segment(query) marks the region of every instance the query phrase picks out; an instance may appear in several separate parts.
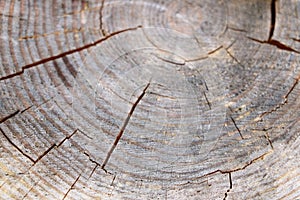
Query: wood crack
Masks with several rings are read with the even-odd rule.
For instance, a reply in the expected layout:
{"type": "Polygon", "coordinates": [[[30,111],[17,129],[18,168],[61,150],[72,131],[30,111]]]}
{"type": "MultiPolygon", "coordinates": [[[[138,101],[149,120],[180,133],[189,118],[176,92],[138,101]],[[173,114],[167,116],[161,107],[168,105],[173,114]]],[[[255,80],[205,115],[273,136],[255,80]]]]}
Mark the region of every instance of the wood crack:
{"type": "Polygon", "coordinates": [[[270,128],[256,129],[248,129],[254,131],[264,132],[265,137],[271,147],[272,150],[274,150],[274,147],[270,138],[268,131],[274,128],[272,127],[268,127],[270,128]]]}
{"type": "Polygon", "coordinates": [[[100,26],[99,24],[101,32],[103,36],[106,36],[107,34],[103,27],[103,18],[102,20],[103,16],[103,12],[105,0],[102,0],[100,9],[99,10],[99,18],[100,26]]]}
{"type": "Polygon", "coordinates": [[[243,166],[239,168],[234,169],[225,171],[221,170],[216,170],[219,171],[221,173],[230,173],[246,169],[247,167],[256,162],[259,160],[263,160],[264,157],[273,152],[273,150],[268,152],[267,152],[256,158],[247,163],[243,166]]]}
{"type": "Polygon", "coordinates": [[[21,112],[23,111],[17,110],[16,111],[12,113],[7,116],[2,118],[1,120],[0,118],[0,124],[3,123],[9,119],[12,118],[21,112]]]}
{"type": "Polygon", "coordinates": [[[133,105],[126,118],[120,131],[116,137],[114,142],[107,154],[107,155],[102,165],[101,164],[101,169],[103,169],[106,173],[105,167],[111,156],[111,155],[116,147],[123,134],[134,111],[136,107],[139,103],[143,97],[145,95],[146,91],[150,85],[150,81],[143,90],[141,95],[140,95],[136,101],[133,105]]]}
{"type": "Polygon", "coordinates": [[[246,37],[249,39],[256,42],[263,44],[267,44],[277,47],[279,49],[287,51],[292,52],[299,54],[300,54],[300,52],[284,44],[279,41],[272,39],[267,41],[263,41],[250,37],[246,37]]]}
{"type": "Polygon", "coordinates": [[[265,136],[269,143],[272,149],[274,149],[272,142],[269,136],[269,134],[266,130],[265,132],[265,136]]]}
{"type": "Polygon", "coordinates": [[[268,41],[271,41],[274,33],[276,21],[276,0],[272,0],[271,3],[271,21],[269,35],[268,41]]]}
{"type": "Polygon", "coordinates": [[[244,67],[244,65],[236,58],[227,50],[231,47],[227,47],[229,48],[225,48],[226,51],[229,56],[237,63],[241,66],[244,67]]]}
{"type": "Polygon", "coordinates": [[[79,175],[73,183],[66,193],[62,199],[63,200],[64,200],[72,189],[74,189],[75,184],[76,184],[81,176],[81,174],[79,174],[79,175]]]}
{"type": "Polygon", "coordinates": [[[211,104],[207,97],[206,93],[204,91],[203,93],[205,98],[210,110],[211,110],[211,104]]]}
{"type": "Polygon", "coordinates": [[[297,42],[300,42],[300,39],[294,38],[290,38],[293,40],[297,42]]]}
{"type": "Polygon", "coordinates": [[[223,199],[223,200],[227,200],[226,199],[228,195],[228,194],[232,188],[232,183],[231,172],[228,173],[229,177],[229,185],[230,183],[229,188],[225,193],[225,195],[223,199]]]}
{"type": "Polygon", "coordinates": [[[257,157],[254,159],[245,164],[244,166],[233,169],[227,170],[221,170],[219,169],[212,172],[206,174],[200,177],[197,178],[206,177],[217,173],[226,174],[231,173],[243,170],[245,169],[252,164],[253,164],[259,160],[263,160],[265,156],[266,156],[273,152],[273,150],[268,152],[267,152],[258,157],[257,157]]]}
{"type": "Polygon", "coordinates": [[[32,167],[36,164],[44,157],[52,150],[55,148],[59,148],[65,141],[70,139],[78,130],[79,132],[79,129],[76,129],[71,135],[67,136],[58,144],[54,144],[49,147],[51,148],[49,148],[41,155],[35,160],[33,165],[30,167],[32,167]]]}
{"type": "Polygon", "coordinates": [[[39,184],[39,181],[38,181],[35,183],[34,184],[27,193],[23,196],[22,200],[26,199],[26,198],[31,191],[39,184]]]}
{"type": "Polygon", "coordinates": [[[14,147],[24,156],[28,158],[31,162],[35,163],[35,160],[23,151],[9,138],[5,133],[1,127],[0,126],[0,131],[10,144],[14,147]]]}
{"type": "MultiPolygon", "coordinates": [[[[91,172],[88,178],[88,179],[91,178],[91,177],[99,166],[101,166],[101,164],[96,161],[95,160],[91,158],[90,154],[86,152],[83,152],[85,156],[86,155],[88,157],[89,161],[93,163],[94,165],[95,163],[95,166],[91,172]]],[[[107,173],[112,174],[112,173],[106,171],[107,173]]]]}
{"type": "Polygon", "coordinates": [[[155,55],[157,58],[165,62],[176,65],[185,65],[186,64],[184,60],[184,62],[178,62],[170,60],[163,58],[160,57],[155,55]]]}
{"type": "MultiPolygon", "coordinates": [[[[226,192],[227,195],[225,195],[227,198],[228,194],[233,187],[232,180],[232,176],[231,178],[232,173],[246,169],[249,166],[259,161],[259,160],[263,160],[265,156],[266,156],[272,153],[273,151],[274,150],[267,152],[258,157],[255,158],[250,161],[242,166],[234,169],[224,170],[220,170],[220,169],[213,171],[209,173],[207,173],[199,177],[196,178],[198,179],[203,178],[219,173],[224,174],[228,174],[229,176],[229,188],[226,192]]],[[[193,182],[190,182],[186,184],[189,184],[193,182]]],[[[208,181],[203,181],[206,182],[208,181]]],[[[226,199],[225,196],[224,198],[226,199]]]]}
{"type": "Polygon", "coordinates": [[[271,112],[275,112],[283,106],[288,103],[288,98],[289,96],[298,84],[299,83],[300,75],[295,81],[292,86],[287,93],[283,98],[283,102],[282,102],[273,108],[272,110],[264,112],[257,118],[259,119],[255,121],[261,120],[264,116],[273,113],[271,112]]]}
{"type": "Polygon", "coordinates": [[[140,26],[125,29],[114,32],[106,36],[105,37],[88,44],[75,49],[70,50],[59,54],[57,55],[46,58],[40,60],[27,65],[23,66],[20,71],[4,76],[0,78],[0,81],[12,78],[16,76],[18,76],[24,73],[25,71],[26,70],[35,67],[39,65],[45,64],[45,63],[53,61],[57,59],[62,58],[68,55],[76,53],[89,48],[97,45],[107,40],[116,35],[126,32],[136,30],[140,28],[142,28],[141,24],[140,26]]]}
{"type": "Polygon", "coordinates": [[[242,139],[244,139],[239,128],[238,127],[234,119],[232,119],[234,118],[230,116],[231,119],[233,123],[239,134],[242,139]]]}

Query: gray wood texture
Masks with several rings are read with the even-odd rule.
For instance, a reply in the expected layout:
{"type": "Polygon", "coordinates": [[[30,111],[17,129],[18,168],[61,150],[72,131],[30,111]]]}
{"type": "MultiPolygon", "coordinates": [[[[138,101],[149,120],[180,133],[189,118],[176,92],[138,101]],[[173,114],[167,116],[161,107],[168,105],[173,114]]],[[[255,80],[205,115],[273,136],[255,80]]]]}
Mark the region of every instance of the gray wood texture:
{"type": "Polygon", "coordinates": [[[299,97],[300,91],[300,2],[296,0],[140,0],[27,0],[0,0],[0,199],[213,199],[300,199],[300,101],[299,97]]]}

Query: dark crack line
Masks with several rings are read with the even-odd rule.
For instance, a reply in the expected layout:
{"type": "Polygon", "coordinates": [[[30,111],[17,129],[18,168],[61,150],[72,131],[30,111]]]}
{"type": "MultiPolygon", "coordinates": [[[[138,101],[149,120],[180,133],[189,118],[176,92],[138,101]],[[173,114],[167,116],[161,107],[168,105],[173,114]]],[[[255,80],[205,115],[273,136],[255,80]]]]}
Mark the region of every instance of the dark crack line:
{"type": "Polygon", "coordinates": [[[272,150],[274,150],[274,149],[271,139],[270,139],[268,131],[274,128],[272,127],[268,127],[270,128],[256,129],[252,129],[254,128],[248,130],[257,131],[264,132],[265,136],[265,137],[270,145],[272,150]]]}
{"type": "Polygon", "coordinates": [[[279,41],[271,39],[271,40],[266,41],[262,41],[251,37],[246,37],[249,39],[256,42],[263,44],[267,44],[277,47],[279,49],[287,51],[292,52],[299,54],[300,54],[300,52],[284,44],[279,41]]]}
{"type": "Polygon", "coordinates": [[[279,41],[275,40],[271,40],[267,42],[263,42],[263,43],[267,43],[271,45],[275,46],[280,49],[283,50],[296,53],[299,54],[300,52],[284,44],[279,41]]]}
{"type": "Polygon", "coordinates": [[[54,144],[49,147],[51,148],[49,148],[41,155],[35,160],[33,165],[31,167],[35,166],[42,158],[46,156],[49,152],[55,148],[59,148],[65,141],[70,139],[78,130],[77,128],[71,135],[67,136],[58,144],[54,144]]]}
{"type": "Polygon", "coordinates": [[[209,173],[203,175],[199,177],[197,177],[198,179],[201,178],[209,176],[217,173],[226,174],[235,172],[240,171],[246,169],[246,168],[259,160],[262,160],[264,157],[273,152],[274,151],[269,151],[271,152],[267,152],[256,158],[250,161],[243,166],[235,169],[227,170],[221,170],[219,169],[209,173]]]}
{"type": "Polygon", "coordinates": [[[216,170],[219,171],[219,172],[224,174],[225,173],[230,173],[246,169],[247,167],[259,160],[261,160],[267,155],[272,152],[273,152],[272,150],[271,152],[267,152],[256,158],[247,163],[242,167],[231,170],[224,171],[222,170],[216,170]]]}
{"type": "Polygon", "coordinates": [[[209,91],[209,89],[205,80],[203,79],[204,84],[207,91],[209,91]]]}
{"type": "Polygon", "coordinates": [[[270,27],[269,36],[267,41],[262,41],[251,37],[247,37],[247,38],[256,42],[258,42],[264,44],[269,44],[274,46],[278,48],[279,49],[291,52],[300,53],[300,52],[284,44],[277,40],[271,39],[273,38],[276,22],[276,0],[272,0],[271,3],[270,7],[271,13],[271,18],[270,27]]]}
{"type": "Polygon", "coordinates": [[[1,13],[1,16],[9,18],[13,18],[16,19],[16,18],[21,20],[24,21],[28,21],[28,19],[22,18],[19,16],[12,15],[8,14],[5,14],[1,13]]]}
{"type": "Polygon", "coordinates": [[[230,189],[232,189],[232,180],[231,173],[229,173],[229,177],[230,185],[230,189]]]}
{"type": "Polygon", "coordinates": [[[292,86],[287,93],[283,98],[284,99],[283,102],[274,107],[272,110],[268,111],[262,113],[259,117],[261,119],[266,115],[276,111],[286,104],[288,103],[288,98],[289,96],[298,84],[300,79],[300,75],[295,81],[292,86]]]}
{"type": "Polygon", "coordinates": [[[113,186],[114,184],[114,182],[116,178],[116,174],[115,174],[110,185],[113,186]]]}
{"type": "MultiPolygon", "coordinates": [[[[96,165],[91,172],[88,178],[89,179],[90,179],[98,167],[99,166],[101,165],[97,163],[96,164],[96,165]]],[[[95,161],[93,161],[90,159],[91,162],[95,163],[95,161]]]]}
{"type": "Polygon", "coordinates": [[[102,169],[107,172],[105,169],[105,167],[111,156],[111,155],[116,147],[123,134],[124,130],[125,130],[128,123],[136,107],[139,103],[143,97],[145,95],[146,91],[150,85],[150,81],[143,90],[141,95],[140,95],[136,101],[133,105],[124,122],[122,127],[120,131],[115,139],[115,140],[108,153],[101,167],[101,169],[102,169]]]}
{"type": "Polygon", "coordinates": [[[75,184],[76,184],[81,176],[81,174],[79,174],[79,175],[73,183],[66,193],[62,199],[63,200],[64,200],[72,189],[74,189],[75,184]]]}
{"type": "Polygon", "coordinates": [[[72,136],[80,130],[78,129],[75,130],[75,132],[74,130],[72,134],[67,136],[57,145],[56,144],[57,148],[61,146],[65,141],[71,139],[71,137],[74,137],[72,136]]]}
{"type": "Polygon", "coordinates": [[[272,0],[271,3],[271,21],[269,35],[268,41],[271,41],[274,33],[276,21],[276,0],[272,0]]]}
{"type": "Polygon", "coordinates": [[[102,0],[100,9],[99,10],[99,14],[100,28],[102,35],[105,36],[107,35],[104,29],[103,28],[103,18],[102,20],[103,16],[103,12],[105,0],[102,0]]]}
{"type": "Polygon", "coordinates": [[[229,181],[230,185],[229,189],[225,192],[225,196],[224,196],[223,200],[226,200],[227,196],[228,196],[228,194],[232,188],[232,183],[231,172],[228,173],[229,177],[229,181]]]}
{"type": "Polygon", "coordinates": [[[241,66],[244,67],[244,65],[236,58],[231,54],[228,50],[229,47],[225,49],[228,55],[237,63],[241,66]]]}
{"type": "Polygon", "coordinates": [[[56,147],[58,146],[55,144],[54,144],[50,146],[51,147],[46,150],[47,151],[42,152],[44,153],[42,154],[37,158],[32,166],[32,167],[36,164],[45,156],[52,150],[56,147]]]}
{"type": "Polygon", "coordinates": [[[268,132],[266,130],[265,135],[265,136],[269,143],[272,149],[274,149],[273,145],[269,136],[268,132]]]}
{"type": "Polygon", "coordinates": [[[209,101],[205,92],[203,92],[205,98],[210,110],[211,110],[211,103],[209,101]]]}
{"type": "MultiPolygon", "coordinates": [[[[231,190],[233,186],[232,184],[231,173],[232,173],[246,169],[249,166],[255,163],[260,160],[261,160],[265,159],[263,158],[274,151],[273,150],[268,152],[267,152],[243,165],[242,167],[234,168],[236,169],[225,170],[221,170],[219,169],[205,174],[199,177],[193,178],[193,180],[198,179],[204,178],[208,178],[208,176],[211,176],[218,173],[225,174],[230,174],[229,180],[230,184],[229,190],[230,188],[231,190]]],[[[191,181],[190,183],[192,183],[191,181]]],[[[207,181],[208,183],[208,180],[207,181]]],[[[197,183],[198,185],[198,182],[197,183]]]]}
{"type": "Polygon", "coordinates": [[[12,118],[21,112],[23,111],[18,110],[5,117],[0,120],[0,124],[3,123],[9,119],[12,118]]]}
{"type": "MultiPolygon", "coordinates": [[[[93,163],[94,165],[95,163],[95,166],[91,172],[88,178],[89,179],[90,179],[98,167],[102,165],[101,164],[91,158],[91,157],[87,152],[83,152],[85,156],[86,155],[89,159],[89,161],[93,163]]],[[[106,170],[104,170],[105,172],[111,175],[113,175],[113,173],[109,172],[106,170]]]]}
{"type": "Polygon", "coordinates": [[[36,187],[39,182],[38,180],[30,189],[23,197],[22,200],[26,199],[26,198],[31,191],[36,187]]]}
{"type": "Polygon", "coordinates": [[[238,127],[234,119],[232,119],[234,118],[230,116],[231,119],[233,123],[239,134],[242,139],[244,139],[239,128],[238,127]]]}
{"type": "Polygon", "coordinates": [[[28,158],[31,162],[35,163],[35,160],[29,156],[29,155],[24,152],[10,139],[5,133],[1,127],[0,128],[0,133],[1,131],[3,135],[11,145],[17,149],[22,155],[28,158]]]}
{"type": "Polygon", "coordinates": [[[157,58],[165,62],[176,65],[181,65],[181,66],[186,64],[185,61],[182,63],[181,63],[174,61],[166,59],[160,57],[155,55],[157,58]]]}
{"type": "Polygon", "coordinates": [[[243,29],[236,28],[228,26],[227,27],[228,29],[238,32],[242,32],[247,33],[247,31],[243,29]]]}
{"type": "Polygon", "coordinates": [[[293,40],[297,42],[300,42],[300,39],[294,38],[290,38],[293,40]]]}
{"type": "Polygon", "coordinates": [[[101,164],[91,158],[91,157],[87,152],[83,152],[85,156],[86,155],[88,157],[89,161],[93,163],[94,165],[95,163],[95,166],[92,171],[88,178],[89,179],[90,179],[98,167],[99,166],[101,166],[101,164]]]}
{"type": "MultiPolygon", "coordinates": [[[[11,114],[1,119],[0,120],[0,124],[3,123],[9,119],[14,117],[19,114],[21,114],[25,112],[35,106],[33,105],[30,106],[22,110],[17,110],[11,114]]],[[[37,108],[48,102],[54,98],[55,97],[51,97],[51,98],[42,103],[38,105],[37,104],[37,108]]]]}
{"type": "Polygon", "coordinates": [[[222,49],[224,47],[222,45],[217,48],[207,53],[209,55],[213,54],[222,49]]]}
{"type": "Polygon", "coordinates": [[[22,70],[15,73],[4,76],[0,78],[0,81],[15,77],[16,76],[23,74],[25,71],[26,70],[37,66],[57,59],[62,58],[68,55],[79,52],[81,51],[97,45],[103,42],[116,35],[129,31],[138,30],[136,29],[142,28],[141,24],[140,26],[125,29],[114,32],[96,41],[78,48],[68,51],[61,53],[57,55],[46,58],[43,59],[24,66],[20,69],[22,70]]]}

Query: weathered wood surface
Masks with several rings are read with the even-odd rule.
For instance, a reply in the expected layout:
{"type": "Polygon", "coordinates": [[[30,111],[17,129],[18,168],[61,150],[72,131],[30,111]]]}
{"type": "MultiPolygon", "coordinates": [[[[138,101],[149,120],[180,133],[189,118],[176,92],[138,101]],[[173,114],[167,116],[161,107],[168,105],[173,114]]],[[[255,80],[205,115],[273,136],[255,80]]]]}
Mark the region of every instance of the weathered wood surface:
{"type": "Polygon", "coordinates": [[[0,7],[0,156],[0,199],[295,199],[300,198],[300,138],[300,101],[299,97],[300,61],[300,2],[295,0],[270,1],[254,0],[185,0],[166,1],[160,0],[81,0],[58,0],[36,1],[0,0],[0,7]],[[112,147],[112,154],[107,154],[112,147]]]}

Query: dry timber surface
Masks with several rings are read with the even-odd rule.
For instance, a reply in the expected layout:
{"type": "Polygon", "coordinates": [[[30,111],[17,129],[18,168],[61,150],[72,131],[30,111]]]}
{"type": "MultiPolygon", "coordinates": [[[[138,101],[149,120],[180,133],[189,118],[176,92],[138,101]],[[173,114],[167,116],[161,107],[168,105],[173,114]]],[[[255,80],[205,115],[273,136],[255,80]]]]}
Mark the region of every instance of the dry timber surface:
{"type": "Polygon", "coordinates": [[[296,0],[49,0],[0,0],[0,199],[85,199],[209,199],[263,199],[300,199],[300,82],[300,2],[296,0]]]}

